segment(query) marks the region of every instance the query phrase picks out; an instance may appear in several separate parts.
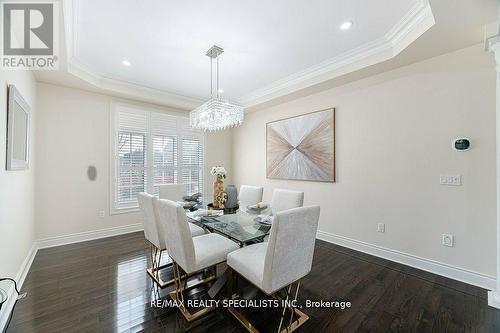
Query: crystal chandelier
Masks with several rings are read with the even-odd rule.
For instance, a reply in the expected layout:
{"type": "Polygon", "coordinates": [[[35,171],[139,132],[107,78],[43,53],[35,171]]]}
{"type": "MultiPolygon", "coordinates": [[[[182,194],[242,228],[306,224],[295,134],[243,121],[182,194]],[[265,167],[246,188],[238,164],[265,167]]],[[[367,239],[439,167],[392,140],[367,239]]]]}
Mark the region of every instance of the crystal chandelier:
{"type": "Polygon", "coordinates": [[[223,48],[214,45],[207,51],[206,55],[210,58],[211,75],[211,98],[206,102],[194,110],[190,112],[190,124],[192,128],[212,131],[216,131],[240,125],[243,121],[244,117],[244,108],[227,100],[222,98],[222,91],[219,87],[219,57],[223,52],[223,48]],[[216,74],[214,83],[214,65],[216,74]]]}

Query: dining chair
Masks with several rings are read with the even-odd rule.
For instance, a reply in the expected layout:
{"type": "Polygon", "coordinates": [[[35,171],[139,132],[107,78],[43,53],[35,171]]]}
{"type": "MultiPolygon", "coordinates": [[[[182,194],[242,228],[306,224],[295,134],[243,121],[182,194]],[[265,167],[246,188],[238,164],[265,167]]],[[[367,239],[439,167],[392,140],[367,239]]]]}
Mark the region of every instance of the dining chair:
{"type": "MultiPolygon", "coordinates": [[[[138,193],[138,199],[139,207],[143,214],[143,218],[142,220],[145,238],[150,243],[150,251],[151,265],[153,266],[146,268],[147,272],[156,284],[162,288],[164,288],[174,283],[173,279],[166,281],[162,280],[160,276],[160,270],[167,267],[172,266],[171,262],[162,265],[162,254],[166,249],[164,229],[159,227],[160,222],[158,211],[157,198],[150,194],[146,193],[138,193]]],[[[192,237],[198,236],[203,234],[206,232],[202,228],[191,223],[189,223],[190,232],[192,237]]]]}
{"type": "Polygon", "coordinates": [[[186,194],[186,186],[183,184],[165,184],[159,186],[159,198],[162,199],[166,199],[174,201],[182,201],[182,197],[186,194]]]}
{"type": "Polygon", "coordinates": [[[275,189],[273,192],[271,202],[271,208],[273,215],[281,211],[287,210],[292,208],[301,207],[303,206],[304,192],[300,191],[289,190],[283,189],[275,189]]]}
{"type": "MultiPolygon", "coordinates": [[[[184,200],[181,198],[185,195],[186,187],[184,184],[165,184],[159,186],[159,199],[167,199],[175,202],[184,200]]],[[[193,237],[205,234],[205,231],[200,227],[192,223],[188,223],[189,227],[191,231],[191,234],[193,237]]]]}
{"type": "Polygon", "coordinates": [[[216,272],[216,265],[225,262],[228,254],[229,253],[239,248],[238,244],[218,234],[211,233],[191,238],[185,210],[177,203],[170,200],[162,199],[158,201],[160,220],[166,221],[160,225],[164,230],[165,240],[167,251],[173,262],[174,268],[175,290],[170,293],[171,298],[175,301],[177,306],[188,321],[191,321],[215,309],[212,307],[206,307],[192,314],[186,306],[184,294],[187,289],[187,280],[195,274],[211,268],[216,272]]]}
{"type": "MultiPolygon", "coordinates": [[[[296,329],[308,320],[308,316],[293,306],[297,298],[301,279],[307,275],[311,270],[320,210],[320,206],[310,206],[295,208],[279,212],[275,215],[270,232],[269,242],[260,243],[241,248],[228,254],[227,261],[228,266],[265,293],[276,297],[276,294],[284,289],[287,307],[283,307],[278,333],[283,325],[286,308],[290,310],[290,318],[287,326],[283,331],[290,332],[296,329]],[[294,294],[292,296],[292,286],[296,285],[294,294]]],[[[248,320],[233,306],[229,311],[246,327],[252,327],[248,320]]],[[[228,280],[232,287],[232,274],[230,270],[228,280]]],[[[234,295],[230,287],[229,295],[234,295]]]]}
{"type": "Polygon", "coordinates": [[[240,209],[246,209],[247,206],[256,204],[262,201],[263,191],[263,187],[252,186],[248,185],[243,185],[240,187],[239,196],[239,203],[240,209]]]}

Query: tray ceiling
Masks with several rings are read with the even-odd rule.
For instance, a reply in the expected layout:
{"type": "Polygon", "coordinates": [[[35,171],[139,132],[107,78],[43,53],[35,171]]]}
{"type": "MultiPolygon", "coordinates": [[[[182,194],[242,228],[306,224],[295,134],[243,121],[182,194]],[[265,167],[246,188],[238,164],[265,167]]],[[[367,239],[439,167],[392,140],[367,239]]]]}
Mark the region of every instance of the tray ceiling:
{"type": "Polygon", "coordinates": [[[136,87],[143,90],[164,93],[166,98],[176,99],[205,100],[209,95],[209,59],[204,54],[211,45],[216,44],[223,47],[225,52],[221,57],[221,82],[226,96],[249,106],[394,57],[435,23],[428,0],[276,0],[232,1],[228,0],[210,1],[189,0],[178,2],[154,0],[147,1],[117,0],[73,0],[66,3],[65,16],[69,71],[96,84],[136,87]],[[338,27],[348,20],[354,24],[345,32],[338,27]],[[130,66],[122,65],[123,60],[130,62],[130,66]]]}

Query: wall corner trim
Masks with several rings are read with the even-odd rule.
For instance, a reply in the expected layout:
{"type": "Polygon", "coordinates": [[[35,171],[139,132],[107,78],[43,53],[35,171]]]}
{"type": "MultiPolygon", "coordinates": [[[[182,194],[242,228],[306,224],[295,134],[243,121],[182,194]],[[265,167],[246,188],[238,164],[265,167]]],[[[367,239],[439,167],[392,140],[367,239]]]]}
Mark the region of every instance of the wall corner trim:
{"type": "Polygon", "coordinates": [[[473,285],[489,290],[495,289],[496,283],[496,277],[458,267],[430,259],[420,257],[395,250],[379,246],[331,233],[318,230],[316,238],[324,241],[362,252],[371,255],[409,266],[449,278],[473,285]]]}
{"type": "MultiPolygon", "coordinates": [[[[25,279],[27,275],[33,261],[36,255],[38,249],[35,241],[32,246],[28,253],[19,270],[15,277],[17,284],[19,290],[21,291],[25,279]]],[[[6,292],[8,296],[8,299],[0,313],[0,332],[3,332],[8,319],[11,312],[14,306],[17,296],[13,284],[9,288],[6,292]]]]}

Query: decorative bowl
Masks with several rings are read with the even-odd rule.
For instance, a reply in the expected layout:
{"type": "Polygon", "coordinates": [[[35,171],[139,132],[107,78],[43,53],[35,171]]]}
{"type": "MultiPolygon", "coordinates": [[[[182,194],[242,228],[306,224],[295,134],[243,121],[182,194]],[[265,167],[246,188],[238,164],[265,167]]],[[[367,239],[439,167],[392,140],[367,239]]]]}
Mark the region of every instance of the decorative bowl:
{"type": "Polygon", "coordinates": [[[252,213],[259,213],[268,208],[268,205],[263,205],[259,207],[258,207],[255,205],[250,205],[246,207],[247,211],[247,212],[252,213]]]}
{"type": "Polygon", "coordinates": [[[183,196],[182,198],[184,201],[197,202],[198,202],[202,195],[201,193],[195,193],[197,194],[183,196]]]}

